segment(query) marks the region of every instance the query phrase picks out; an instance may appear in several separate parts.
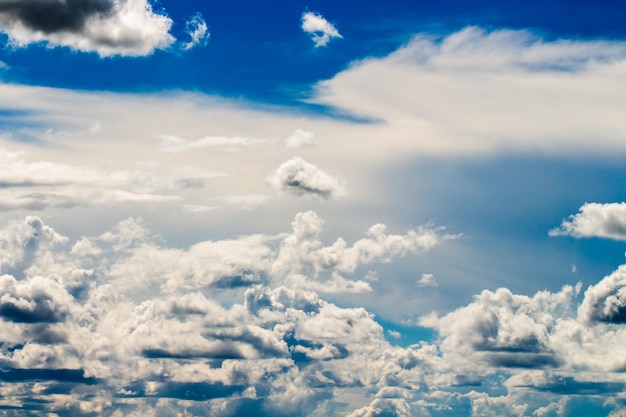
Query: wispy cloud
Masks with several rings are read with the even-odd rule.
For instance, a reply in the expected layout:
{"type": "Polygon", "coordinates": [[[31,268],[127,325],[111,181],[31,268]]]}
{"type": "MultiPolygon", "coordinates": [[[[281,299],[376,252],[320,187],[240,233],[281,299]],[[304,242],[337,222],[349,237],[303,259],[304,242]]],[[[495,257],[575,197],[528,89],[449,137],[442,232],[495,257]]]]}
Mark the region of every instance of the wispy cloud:
{"type": "Polygon", "coordinates": [[[198,46],[204,46],[208,43],[210,36],[207,25],[203,17],[200,13],[197,13],[191,17],[191,19],[186,22],[185,32],[190,38],[189,42],[184,43],[182,47],[184,50],[188,50],[198,46]]]}
{"type": "Polygon", "coordinates": [[[311,38],[315,44],[315,47],[322,47],[327,45],[332,38],[343,38],[335,27],[335,26],[328,21],[318,13],[314,12],[306,12],[302,14],[301,23],[301,27],[304,32],[311,34],[311,38]]]}

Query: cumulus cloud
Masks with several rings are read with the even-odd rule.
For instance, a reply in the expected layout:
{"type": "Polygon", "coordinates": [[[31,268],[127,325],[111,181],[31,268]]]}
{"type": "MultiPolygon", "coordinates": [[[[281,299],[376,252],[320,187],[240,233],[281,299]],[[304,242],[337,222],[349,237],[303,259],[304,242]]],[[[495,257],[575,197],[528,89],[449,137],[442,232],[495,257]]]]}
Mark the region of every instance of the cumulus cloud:
{"type": "Polygon", "coordinates": [[[597,237],[618,240],[626,240],[626,203],[610,203],[606,204],[592,203],[586,203],[580,207],[578,214],[570,216],[568,220],[564,220],[559,228],[552,229],[549,233],[550,236],[570,236],[578,238],[597,237]]]}
{"type": "Polygon", "coordinates": [[[299,149],[316,145],[315,136],[312,132],[300,129],[296,129],[291,136],[285,139],[285,144],[288,149],[299,149]]]}
{"type": "Polygon", "coordinates": [[[326,46],[332,38],[342,38],[335,26],[328,21],[318,13],[312,12],[306,12],[302,14],[301,23],[301,28],[306,33],[311,34],[311,38],[315,44],[315,47],[319,47],[326,46]]]}
{"type": "Polygon", "coordinates": [[[332,176],[310,163],[299,157],[295,157],[286,161],[279,166],[274,173],[267,178],[268,182],[277,192],[291,194],[298,196],[305,196],[310,195],[328,198],[340,196],[346,193],[345,187],[341,179],[332,176]]]}
{"type": "Polygon", "coordinates": [[[141,219],[129,219],[99,235],[70,242],[40,220],[29,218],[1,228],[0,247],[22,260],[19,247],[36,235],[44,237],[35,255],[16,277],[17,263],[11,263],[12,273],[0,276],[0,407],[12,410],[82,415],[183,414],[203,416],[284,415],[414,416],[436,414],[444,410],[456,415],[467,410],[488,415],[516,416],[521,414],[547,415],[561,399],[567,403],[581,396],[608,411],[619,409],[619,398],[626,383],[622,370],[626,365],[622,353],[626,332],[623,322],[624,267],[589,288],[579,304],[580,286],[526,296],[503,289],[479,293],[470,304],[448,314],[422,317],[422,324],[434,328],[440,337],[405,347],[391,345],[385,337],[389,333],[366,308],[342,306],[324,299],[317,292],[289,285],[288,277],[296,273],[314,282],[318,273],[333,271],[349,274],[360,264],[389,261],[405,253],[427,250],[440,240],[432,229],[392,236],[379,224],[349,247],[341,238],[327,247],[318,240],[325,223],[312,211],[297,214],[289,234],[244,236],[234,239],[201,242],[185,250],[163,247],[141,219]],[[228,275],[233,299],[226,304],[213,284],[228,275]],[[167,287],[174,279],[183,285],[167,287]]]}
{"type": "Polygon", "coordinates": [[[168,48],[175,40],[169,32],[173,21],[163,14],[155,13],[147,0],[126,0],[122,1],[96,0],[40,1],[36,0],[16,1],[11,0],[0,3],[0,29],[8,35],[10,44],[20,48],[29,44],[43,42],[51,46],[65,46],[83,52],[95,52],[103,57],[116,55],[129,56],[138,56],[149,55],[156,49],[168,48]]]}
{"type": "Polygon", "coordinates": [[[186,23],[185,32],[190,38],[189,42],[184,43],[182,47],[184,50],[188,50],[198,46],[204,46],[208,43],[210,36],[207,25],[203,17],[199,12],[193,16],[186,23]]]}

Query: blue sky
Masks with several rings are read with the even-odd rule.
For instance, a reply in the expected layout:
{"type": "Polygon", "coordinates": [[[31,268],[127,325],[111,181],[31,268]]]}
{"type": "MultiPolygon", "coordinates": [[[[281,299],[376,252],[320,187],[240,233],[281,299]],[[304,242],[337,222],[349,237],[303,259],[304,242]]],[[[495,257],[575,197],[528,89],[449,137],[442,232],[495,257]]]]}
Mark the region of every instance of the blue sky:
{"type": "Polygon", "coordinates": [[[626,265],[626,173],[626,7],[618,1],[476,2],[241,2],[69,0],[65,1],[0,0],[0,415],[271,416],[623,416],[626,405],[626,265]]]}

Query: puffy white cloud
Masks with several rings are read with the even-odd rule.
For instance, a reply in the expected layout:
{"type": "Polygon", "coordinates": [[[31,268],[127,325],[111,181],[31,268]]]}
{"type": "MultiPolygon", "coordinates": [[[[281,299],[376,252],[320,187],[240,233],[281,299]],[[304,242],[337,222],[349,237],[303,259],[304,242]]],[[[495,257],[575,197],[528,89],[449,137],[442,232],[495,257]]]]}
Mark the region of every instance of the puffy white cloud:
{"type": "Polygon", "coordinates": [[[66,46],[79,51],[97,53],[102,57],[115,55],[130,56],[150,55],[155,49],[164,49],[170,46],[175,40],[169,32],[173,21],[163,14],[155,13],[147,0],[125,0],[121,1],[103,0],[70,0],[61,2],[28,0],[26,1],[5,1],[0,4],[0,29],[8,35],[10,44],[20,48],[29,44],[43,42],[51,46],[66,46]]]}
{"type": "Polygon", "coordinates": [[[606,204],[592,203],[586,203],[579,208],[579,213],[570,216],[568,220],[564,220],[559,228],[553,229],[549,232],[550,236],[572,236],[577,238],[596,237],[607,238],[617,240],[626,240],[626,203],[610,203],[606,204]]]}
{"type": "Polygon", "coordinates": [[[185,51],[193,48],[197,46],[204,46],[208,43],[210,36],[207,25],[203,17],[200,13],[196,13],[191,19],[186,22],[185,32],[189,35],[190,39],[188,42],[184,43],[182,47],[185,51]]]}
{"type": "Polygon", "coordinates": [[[584,319],[590,322],[596,321],[608,323],[626,324],[626,266],[622,265],[620,268],[597,284],[589,287],[586,291],[584,300],[579,309],[579,315],[584,319]]]}
{"type": "Polygon", "coordinates": [[[319,47],[326,46],[332,38],[343,38],[335,27],[335,26],[328,21],[318,13],[312,12],[306,12],[302,14],[301,23],[301,27],[304,32],[311,34],[311,38],[315,44],[315,47],[319,47]]]}
{"type": "Polygon", "coordinates": [[[298,196],[318,196],[324,198],[328,198],[340,196],[346,193],[345,187],[341,179],[332,176],[310,163],[299,157],[294,157],[282,163],[267,179],[268,182],[277,192],[291,194],[298,196]]]}

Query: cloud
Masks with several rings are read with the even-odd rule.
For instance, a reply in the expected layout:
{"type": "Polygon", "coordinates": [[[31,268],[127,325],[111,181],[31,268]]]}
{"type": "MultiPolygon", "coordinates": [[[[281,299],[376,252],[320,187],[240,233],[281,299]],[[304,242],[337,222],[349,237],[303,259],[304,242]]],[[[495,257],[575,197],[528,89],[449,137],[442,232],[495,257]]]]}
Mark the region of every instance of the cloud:
{"type": "Polygon", "coordinates": [[[421,287],[437,287],[438,283],[435,279],[433,274],[428,273],[424,273],[418,282],[417,285],[421,287]]]}
{"type": "Polygon", "coordinates": [[[580,207],[578,214],[569,216],[569,220],[564,220],[559,228],[552,229],[549,233],[550,236],[570,236],[578,238],[598,237],[619,240],[626,240],[626,203],[610,203],[606,204],[594,203],[586,203],[580,207]]]}
{"type": "Polygon", "coordinates": [[[579,315],[584,319],[590,322],[596,321],[608,323],[626,324],[626,266],[621,266],[620,268],[597,284],[589,287],[585,293],[585,298],[579,309],[579,315]]]}
{"type": "Polygon", "coordinates": [[[51,46],[65,46],[81,52],[96,52],[102,57],[117,55],[128,56],[138,56],[149,55],[156,49],[166,49],[176,40],[168,33],[173,22],[169,17],[154,12],[150,3],[146,0],[126,0],[122,1],[102,0],[88,0],[46,1],[32,0],[18,1],[10,0],[0,3],[0,29],[8,35],[10,44],[17,47],[24,47],[29,44],[43,42],[51,46]]]}
{"type": "Polygon", "coordinates": [[[184,43],[182,47],[185,51],[193,48],[197,46],[204,46],[208,43],[210,36],[207,25],[204,19],[200,13],[195,13],[186,23],[185,32],[190,38],[189,42],[184,43]]]}
{"type": "Polygon", "coordinates": [[[383,58],[368,58],[353,63],[349,68],[330,79],[317,84],[311,102],[332,107],[344,112],[373,122],[368,126],[372,134],[403,138],[406,150],[418,148],[423,152],[438,154],[460,154],[544,150],[551,152],[585,150],[604,153],[620,143],[620,134],[626,127],[618,112],[624,103],[624,91],[616,91],[611,88],[620,79],[626,57],[626,45],[623,41],[545,40],[526,31],[501,30],[489,31],[476,27],[469,27],[442,37],[420,33],[398,50],[383,58]],[[598,141],[591,145],[588,140],[591,134],[598,141]]]}
{"type": "Polygon", "coordinates": [[[111,170],[80,165],[72,165],[47,161],[31,161],[25,158],[25,153],[11,151],[0,147],[0,160],[4,162],[0,167],[0,195],[3,200],[0,204],[0,210],[13,210],[23,208],[38,210],[50,207],[66,207],[103,205],[124,202],[162,202],[179,200],[181,194],[204,188],[208,181],[227,176],[223,173],[206,171],[195,167],[182,166],[160,174],[158,164],[138,164],[130,170],[111,170]]]}
{"type": "Polygon", "coordinates": [[[291,136],[285,139],[285,144],[288,149],[299,149],[316,145],[315,136],[312,132],[300,129],[296,129],[291,136]]]}
{"type": "Polygon", "coordinates": [[[307,162],[299,157],[294,157],[281,164],[267,179],[268,183],[278,192],[292,194],[298,196],[304,196],[308,195],[317,196],[324,198],[328,198],[340,196],[346,193],[345,187],[341,179],[333,177],[320,169],[314,165],[307,162]]]}
{"type": "Polygon", "coordinates": [[[249,137],[244,137],[236,136],[232,137],[218,136],[209,136],[199,139],[190,141],[173,136],[161,135],[160,149],[165,152],[184,152],[197,149],[212,148],[216,148],[228,153],[236,153],[253,146],[259,146],[265,144],[272,144],[278,141],[275,139],[268,139],[249,137]]]}
{"type": "Polygon", "coordinates": [[[315,47],[319,47],[326,46],[332,38],[342,38],[342,37],[334,26],[318,13],[312,12],[304,12],[301,19],[302,23],[301,27],[304,32],[311,34],[311,38],[315,44],[315,47]]]}
{"type": "Polygon", "coordinates": [[[77,415],[185,414],[202,416],[271,415],[292,416],[301,415],[404,416],[468,412],[507,416],[548,413],[554,403],[569,404],[581,395],[608,412],[619,409],[619,397],[626,382],[622,370],[626,365],[622,353],[626,329],[619,319],[624,281],[624,267],[589,288],[578,304],[579,287],[565,286],[561,291],[519,295],[505,289],[481,292],[471,303],[445,315],[424,317],[421,323],[435,328],[439,337],[405,347],[390,344],[384,336],[399,336],[384,328],[366,308],[342,306],[324,299],[317,292],[289,285],[288,277],[296,272],[314,283],[320,274],[334,271],[348,274],[362,264],[391,261],[404,254],[429,250],[442,239],[432,230],[413,231],[404,235],[389,235],[381,224],[371,228],[365,237],[348,246],[341,238],[326,247],[318,240],[325,224],[314,212],[298,213],[289,232],[275,235],[246,235],[233,239],[200,242],[185,250],[168,247],[138,219],[129,219],[98,235],[70,242],[51,227],[31,218],[0,228],[1,239],[0,248],[21,247],[36,234],[44,238],[31,262],[24,264],[18,278],[7,274],[0,276],[0,365],[0,407],[14,409],[61,414],[71,411],[77,415]],[[226,288],[234,296],[227,304],[220,297],[221,288],[210,287],[209,276],[225,276],[239,270],[258,278],[226,288]],[[167,280],[178,280],[182,285],[167,287],[167,280]]]}

